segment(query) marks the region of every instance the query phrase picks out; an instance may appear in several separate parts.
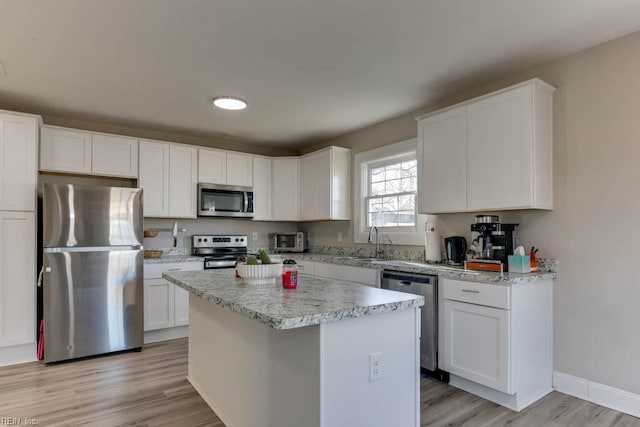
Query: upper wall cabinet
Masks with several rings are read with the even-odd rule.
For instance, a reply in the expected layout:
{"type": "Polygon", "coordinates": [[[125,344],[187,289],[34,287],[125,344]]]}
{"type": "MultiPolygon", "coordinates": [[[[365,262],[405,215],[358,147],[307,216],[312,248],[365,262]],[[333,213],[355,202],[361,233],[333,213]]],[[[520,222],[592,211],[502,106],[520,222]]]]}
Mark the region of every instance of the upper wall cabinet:
{"type": "Polygon", "coordinates": [[[339,147],[331,147],[302,156],[300,160],[300,219],[304,221],[321,220],[350,220],[350,200],[349,196],[350,180],[350,170],[351,150],[339,147]]]}
{"type": "Polygon", "coordinates": [[[258,156],[254,156],[253,160],[254,196],[254,220],[272,220],[272,159],[268,157],[258,156]]]}
{"type": "Polygon", "coordinates": [[[300,159],[297,157],[281,157],[272,159],[272,219],[276,221],[295,221],[299,220],[299,171],[300,159]]]}
{"type": "Polygon", "coordinates": [[[35,211],[37,168],[37,156],[36,152],[38,131],[38,119],[34,117],[0,113],[0,211],[35,211]]]}
{"type": "Polygon", "coordinates": [[[52,126],[41,126],[40,170],[56,172],[132,178],[136,178],[138,174],[138,140],[126,137],[86,132],[52,126]]]}
{"type": "Polygon", "coordinates": [[[522,209],[553,209],[552,106],[553,87],[537,78],[422,117],[418,119],[419,201],[420,212],[429,213],[522,209]]]}
{"type": "Polygon", "coordinates": [[[418,122],[418,158],[419,188],[419,204],[420,212],[452,212],[467,211],[467,145],[466,122],[466,107],[458,107],[423,119],[418,122]]]}
{"type": "Polygon", "coordinates": [[[198,169],[198,181],[202,183],[207,183],[231,185],[244,186],[253,186],[253,157],[252,155],[222,150],[200,148],[198,151],[199,162],[198,169]]]}
{"type": "Polygon", "coordinates": [[[142,140],[140,144],[140,163],[138,185],[144,189],[144,217],[187,218],[196,218],[197,154],[197,148],[165,142],[142,140]]]}

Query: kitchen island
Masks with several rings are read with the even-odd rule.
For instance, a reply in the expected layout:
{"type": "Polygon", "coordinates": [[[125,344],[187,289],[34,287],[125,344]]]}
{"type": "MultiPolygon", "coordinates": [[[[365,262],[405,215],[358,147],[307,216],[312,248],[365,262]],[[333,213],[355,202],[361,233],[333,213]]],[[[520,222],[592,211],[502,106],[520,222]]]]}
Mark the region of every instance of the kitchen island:
{"type": "Polygon", "coordinates": [[[167,272],[162,277],[189,292],[189,357],[188,380],[228,427],[257,426],[419,426],[419,363],[420,307],[425,302],[421,296],[382,290],[340,281],[301,275],[297,289],[283,289],[279,282],[269,286],[251,286],[236,278],[233,270],[207,270],[196,272],[167,272]]]}

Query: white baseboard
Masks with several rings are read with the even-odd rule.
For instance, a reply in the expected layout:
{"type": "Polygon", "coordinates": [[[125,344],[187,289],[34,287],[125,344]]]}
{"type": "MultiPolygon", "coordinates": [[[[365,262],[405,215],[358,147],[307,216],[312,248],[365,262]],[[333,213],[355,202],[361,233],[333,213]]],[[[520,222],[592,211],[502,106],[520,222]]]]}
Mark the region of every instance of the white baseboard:
{"type": "Polygon", "coordinates": [[[636,417],[640,417],[640,395],[631,393],[626,391],[590,381],[586,379],[555,371],[553,373],[553,386],[556,391],[582,399],[605,407],[631,415],[636,417]]]}
{"type": "Polygon", "coordinates": [[[178,327],[175,327],[163,329],[147,331],[144,332],[144,344],[147,344],[174,339],[188,337],[188,326],[182,326],[178,327]]]}

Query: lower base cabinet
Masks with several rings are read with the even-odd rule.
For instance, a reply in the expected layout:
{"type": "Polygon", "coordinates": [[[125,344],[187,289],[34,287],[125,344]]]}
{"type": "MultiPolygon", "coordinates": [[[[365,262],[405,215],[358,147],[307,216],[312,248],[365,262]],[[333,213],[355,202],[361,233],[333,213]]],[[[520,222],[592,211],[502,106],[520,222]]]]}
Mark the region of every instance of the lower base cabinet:
{"type": "MultiPolygon", "coordinates": [[[[162,273],[169,271],[197,271],[203,269],[203,262],[189,262],[185,263],[167,263],[145,264],[144,269],[144,328],[145,332],[188,325],[189,293],[162,278],[162,273]]],[[[166,339],[176,338],[173,334],[168,333],[166,339]]]]}
{"type": "Polygon", "coordinates": [[[508,283],[495,284],[465,281],[442,278],[439,282],[440,305],[439,348],[439,368],[450,373],[452,385],[517,411],[531,404],[552,390],[552,355],[553,333],[552,280],[539,280],[512,284],[508,283]]]}
{"type": "Polygon", "coordinates": [[[7,212],[0,211],[0,366],[31,361],[36,359],[36,311],[35,256],[35,236],[36,232],[35,217],[34,212],[7,212]]]}
{"type": "Polygon", "coordinates": [[[380,286],[380,275],[379,270],[365,267],[359,267],[336,264],[320,262],[301,261],[297,261],[301,273],[338,280],[357,283],[379,288],[380,286]]]}

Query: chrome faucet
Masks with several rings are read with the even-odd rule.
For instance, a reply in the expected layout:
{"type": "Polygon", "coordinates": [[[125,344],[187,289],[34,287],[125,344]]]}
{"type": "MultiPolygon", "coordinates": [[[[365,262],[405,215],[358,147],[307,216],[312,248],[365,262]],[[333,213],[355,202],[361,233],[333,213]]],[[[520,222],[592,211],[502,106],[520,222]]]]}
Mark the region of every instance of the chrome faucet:
{"type": "Polygon", "coordinates": [[[376,230],[375,231],[375,257],[378,258],[380,257],[381,253],[379,242],[379,231],[377,227],[373,226],[369,228],[368,243],[372,243],[372,231],[376,230]]]}

